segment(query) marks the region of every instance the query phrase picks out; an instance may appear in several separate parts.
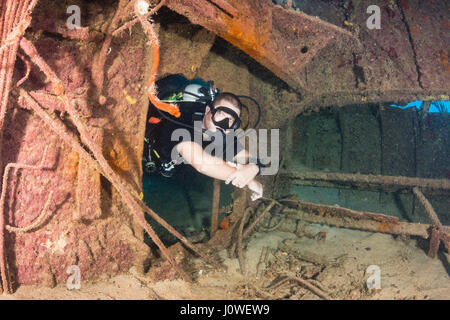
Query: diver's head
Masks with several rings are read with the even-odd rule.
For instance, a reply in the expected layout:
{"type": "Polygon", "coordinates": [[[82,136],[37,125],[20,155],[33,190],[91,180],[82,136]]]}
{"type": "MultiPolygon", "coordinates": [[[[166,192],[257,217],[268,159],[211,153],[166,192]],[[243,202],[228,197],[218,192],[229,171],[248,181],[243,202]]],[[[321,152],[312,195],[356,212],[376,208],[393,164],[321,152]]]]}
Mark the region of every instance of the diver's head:
{"type": "Polygon", "coordinates": [[[240,116],[242,108],[242,105],[238,97],[231,93],[225,92],[217,94],[217,95],[212,103],[206,107],[205,114],[203,121],[203,125],[204,129],[209,130],[213,132],[220,130],[225,133],[227,133],[233,129],[235,130],[239,128],[240,124],[240,116]]]}

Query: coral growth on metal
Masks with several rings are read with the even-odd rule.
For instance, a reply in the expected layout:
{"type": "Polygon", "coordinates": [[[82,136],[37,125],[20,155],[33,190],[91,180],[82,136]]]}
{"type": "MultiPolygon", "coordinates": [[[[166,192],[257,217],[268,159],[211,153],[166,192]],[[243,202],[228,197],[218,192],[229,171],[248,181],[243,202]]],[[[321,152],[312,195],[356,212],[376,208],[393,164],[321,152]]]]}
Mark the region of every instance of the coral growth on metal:
{"type": "MultiPolygon", "coordinates": [[[[186,280],[190,280],[145,219],[143,212],[148,214],[194,252],[213,265],[220,266],[203,253],[148,207],[139,196],[141,173],[140,166],[148,103],[145,95],[144,78],[147,69],[145,32],[139,36],[123,36],[119,44],[111,41],[120,21],[128,20],[135,1],[120,0],[110,23],[100,51],[97,43],[90,43],[88,38],[53,27],[62,21],[45,23],[49,6],[61,7],[65,5],[48,1],[39,10],[32,11],[39,0],[7,0],[2,2],[0,27],[2,58],[0,78],[1,96],[0,140],[3,177],[0,204],[0,287],[3,292],[12,292],[13,284],[46,284],[52,286],[66,281],[66,270],[73,265],[77,265],[84,280],[96,279],[101,275],[111,275],[128,270],[133,264],[142,265],[150,250],[143,242],[143,230],[145,230],[175,271],[186,280]],[[35,24],[52,33],[56,32],[71,39],[66,41],[47,35],[42,36],[42,30],[34,30],[32,42],[24,32],[30,24],[32,12],[35,24]],[[17,54],[23,61],[23,67],[15,64],[17,54]],[[12,82],[17,88],[9,95],[12,82]],[[106,179],[103,184],[100,175],[106,179]]],[[[159,49],[157,36],[153,34],[153,50],[152,74],[148,88],[152,88],[158,66],[159,49]]],[[[140,17],[144,29],[152,28],[149,22],[140,17]]],[[[84,34],[86,29],[80,28],[79,33],[84,34]]]]}
{"type": "MultiPolygon", "coordinates": [[[[126,270],[134,263],[136,242],[123,235],[132,232],[129,217],[122,215],[96,220],[101,213],[100,198],[109,207],[108,212],[117,212],[120,204],[113,194],[101,193],[99,170],[85,161],[35,114],[29,111],[27,103],[18,103],[16,90],[11,94],[13,88],[26,91],[49,111],[62,110],[60,122],[64,120],[67,103],[76,106],[77,112],[90,121],[87,125],[93,138],[100,146],[106,144],[106,152],[111,152],[117,138],[110,137],[103,139],[103,131],[95,127],[99,125],[91,116],[94,110],[88,106],[87,93],[91,76],[90,71],[94,48],[80,45],[70,41],[60,41],[47,37],[37,37],[32,44],[23,37],[30,23],[33,10],[38,0],[6,0],[0,2],[1,70],[0,74],[1,104],[0,125],[1,167],[3,173],[2,192],[0,202],[0,260],[1,288],[3,292],[11,292],[18,284],[40,284],[53,285],[66,282],[66,269],[75,263],[81,269],[82,279],[96,279],[102,274],[113,274],[126,270]],[[23,62],[16,61],[16,56],[20,56],[23,62]],[[43,64],[45,58],[51,66],[43,64]],[[39,69],[46,71],[46,78],[39,69]]],[[[137,144],[137,131],[140,115],[123,97],[123,91],[116,89],[108,95],[118,103],[104,107],[104,111],[96,111],[98,118],[109,113],[109,109],[113,109],[127,117],[126,122],[129,126],[116,126],[124,129],[123,134],[128,135],[126,139],[120,139],[120,143],[128,146],[137,144]]],[[[137,60],[129,59],[130,66],[123,70],[144,70],[142,62],[145,50],[136,50],[133,55],[137,60]]],[[[138,82],[139,75],[133,72],[121,72],[122,82],[138,82]]],[[[133,161],[132,152],[127,155],[135,173],[139,173],[137,160],[133,161]]],[[[37,17],[41,24],[45,17],[37,17]]],[[[130,87],[129,94],[136,94],[130,87]]],[[[138,174],[132,180],[139,180],[138,174]]],[[[125,120],[115,120],[120,123],[125,120]]]]}
{"type": "Polygon", "coordinates": [[[168,7],[189,19],[192,23],[201,25],[238,47],[294,88],[310,97],[314,96],[314,103],[325,105],[333,103],[338,105],[363,101],[392,101],[396,99],[411,99],[419,95],[424,99],[447,99],[450,88],[449,56],[450,30],[449,17],[440,13],[449,11],[449,2],[444,0],[423,2],[419,0],[385,1],[380,0],[342,1],[308,1],[296,2],[302,11],[288,10],[269,1],[251,0],[244,1],[236,0],[167,0],[168,7]],[[369,29],[366,23],[370,15],[367,10],[370,5],[377,5],[381,11],[381,29],[369,29]]]}
{"type": "Polygon", "coordinates": [[[194,23],[200,24],[241,49],[270,70],[294,87],[299,87],[300,79],[299,72],[331,39],[342,36],[351,37],[351,33],[314,17],[309,16],[301,12],[289,11],[279,6],[272,5],[269,1],[251,0],[246,1],[232,0],[194,0],[181,1],[167,0],[167,6],[181,14],[185,15],[194,23]]]}

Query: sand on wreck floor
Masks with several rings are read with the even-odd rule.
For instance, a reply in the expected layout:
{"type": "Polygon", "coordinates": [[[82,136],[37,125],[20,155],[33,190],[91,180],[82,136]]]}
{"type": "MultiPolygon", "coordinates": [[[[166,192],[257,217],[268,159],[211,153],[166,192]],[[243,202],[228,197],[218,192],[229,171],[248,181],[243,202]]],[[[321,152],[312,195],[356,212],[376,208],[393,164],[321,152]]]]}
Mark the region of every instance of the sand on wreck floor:
{"type": "Polygon", "coordinates": [[[196,278],[193,284],[177,279],[153,282],[144,274],[140,274],[133,268],[127,273],[112,278],[102,279],[94,283],[82,283],[80,290],[68,290],[64,284],[53,288],[26,286],[21,286],[12,295],[1,295],[0,299],[199,299],[265,299],[273,297],[280,299],[321,299],[316,295],[294,283],[284,285],[277,291],[266,289],[269,285],[277,282],[282,274],[295,275],[298,270],[307,270],[301,276],[307,278],[315,273],[313,279],[317,279],[332,299],[450,299],[450,255],[441,251],[436,259],[427,258],[426,251],[427,245],[416,239],[396,237],[390,235],[311,224],[307,228],[312,232],[326,232],[326,240],[322,242],[305,237],[299,237],[293,233],[278,231],[253,234],[245,247],[246,266],[248,273],[246,277],[241,276],[238,260],[230,258],[226,249],[217,253],[228,268],[226,272],[216,271],[198,258],[189,258],[189,273],[196,278]],[[324,268],[295,258],[291,253],[276,249],[281,247],[293,249],[323,257],[333,262],[324,268]],[[381,290],[368,291],[365,283],[368,276],[366,270],[371,264],[380,267],[381,281],[381,290]],[[257,280],[255,275],[263,247],[272,248],[273,257],[265,266],[265,272],[257,280]]]}

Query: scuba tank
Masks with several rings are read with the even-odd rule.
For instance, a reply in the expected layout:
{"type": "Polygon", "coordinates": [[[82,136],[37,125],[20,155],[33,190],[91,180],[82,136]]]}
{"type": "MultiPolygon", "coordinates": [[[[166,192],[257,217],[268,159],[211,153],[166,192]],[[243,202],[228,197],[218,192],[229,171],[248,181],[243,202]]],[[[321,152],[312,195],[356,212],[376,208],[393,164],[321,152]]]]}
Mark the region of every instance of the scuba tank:
{"type": "Polygon", "coordinates": [[[182,97],[181,101],[192,102],[197,102],[201,99],[205,99],[205,94],[202,92],[204,87],[199,84],[193,83],[187,85],[182,92],[182,97]]]}

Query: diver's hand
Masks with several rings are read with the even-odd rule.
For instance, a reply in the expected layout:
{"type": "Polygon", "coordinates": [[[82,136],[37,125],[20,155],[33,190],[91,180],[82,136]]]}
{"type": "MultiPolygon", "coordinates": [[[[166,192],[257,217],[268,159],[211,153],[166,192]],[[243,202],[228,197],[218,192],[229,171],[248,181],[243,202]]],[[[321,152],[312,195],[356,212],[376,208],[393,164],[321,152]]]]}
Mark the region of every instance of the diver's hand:
{"type": "Polygon", "coordinates": [[[251,196],[251,200],[254,201],[262,197],[263,193],[263,188],[262,184],[257,181],[253,179],[247,186],[252,192],[251,196]]]}
{"type": "Polygon", "coordinates": [[[258,174],[259,170],[258,166],[254,164],[244,164],[246,165],[237,164],[237,170],[228,177],[225,182],[227,184],[231,182],[234,186],[241,188],[242,188],[248,185],[255,177],[258,174]]]}

